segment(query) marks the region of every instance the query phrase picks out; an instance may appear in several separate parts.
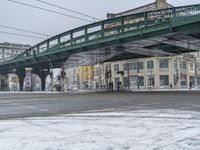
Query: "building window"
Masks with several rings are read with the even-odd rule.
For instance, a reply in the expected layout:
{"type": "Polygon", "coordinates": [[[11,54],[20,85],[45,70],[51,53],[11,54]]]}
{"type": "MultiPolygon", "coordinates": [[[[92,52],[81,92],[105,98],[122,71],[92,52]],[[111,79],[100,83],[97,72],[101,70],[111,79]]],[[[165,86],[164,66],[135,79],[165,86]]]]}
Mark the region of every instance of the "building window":
{"type": "Polygon", "coordinates": [[[126,63],[124,64],[123,65],[123,71],[128,71],[129,69],[129,65],[130,64],[126,63]]]}
{"type": "Polygon", "coordinates": [[[143,64],[143,62],[134,62],[136,63],[131,63],[129,67],[130,70],[143,70],[144,69],[143,64]]]}
{"type": "Polygon", "coordinates": [[[131,63],[129,67],[130,70],[137,70],[137,63],[131,63]]]}
{"type": "Polygon", "coordinates": [[[100,69],[99,74],[102,75],[102,69],[100,69]]]}
{"type": "Polygon", "coordinates": [[[144,86],[144,76],[138,76],[139,85],[142,86],[144,86]]]}
{"type": "Polygon", "coordinates": [[[154,67],[154,65],[153,61],[147,61],[147,69],[153,69],[154,67]]]}
{"type": "Polygon", "coordinates": [[[144,86],[144,76],[140,76],[134,75],[133,76],[129,76],[129,85],[130,89],[134,89],[138,88],[138,83],[140,87],[141,86],[144,86]]]}
{"type": "Polygon", "coordinates": [[[154,75],[148,75],[148,85],[151,86],[155,86],[155,80],[154,75]]]}
{"type": "Polygon", "coordinates": [[[97,68],[95,68],[95,76],[99,76],[100,74],[99,73],[99,69],[97,68]]]}
{"type": "Polygon", "coordinates": [[[115,64],[114,66],[114,70],[115,72],[119,71],[119,64],[115,64]]]}
{"type": "Polygon", "coordinates": [[[138,76],[134,75],[133,76],[129,76],[129,81],[130,89],[133,89],[137,87],[138,85],[137,86],[138,80],[138,76]]]}
{"type": "Polygon", "coordinates": [[[193,71],[194,70],[194,66],[193,63],[190,63],[190,70],[193,71]]]}
{"type": "Polygon", "coordinates": [[[167,75],[160,75],[160,86],[164,86],[169,85],[169,76],[167,75]]]}
{"type": "Polygon", "coordinates": [[[161,69],[167,69],[168,67],[168,62],[169,64],[168,59],[162,59],[161,61],[160,59],[160,64],[159,65],[161,69]]]}
{"type": "Polygon", "coordinates": [[[177,61],[174,61],[174,69],[177,69],[177,61]]]}
{"type": "Polygon", "coordinates": [[[195,77],[193,76],[189,76],[189,82],[192,82],[193,87],[196,87],[194,86],[195,84],[195,77]]]}
{"type": "Polygon", "coordinates": [[[143,64],[143,62],[138,62],[137,65],[139,70],[143,70],[144,69],[143,64]]]}
{"type": "Polygon", "coordinates": [[[180,85],[185,86],[187,86],[187,74],[185,74],[181,73],[180,76],[180,85]]]}
{"type": "Polygon", "coordinates": [[[129,85],[129,77],[124,77],[124,81],[123,79],[124,83],[125,90],[126,89],[128,89],[129,85]]]}
{"type": "Polygon", "coordinates": [[[180,62],[180,69],[185,70],[187,69],[187,66],[185,61],[181,61],[183,62],[180,62]]]}
{"type": "Polygon", "coordinates": [[[115,89],[117,89],[117,86],[120,81],[121,80],[117,77],[116,79],[115,77],[115,89]]]}

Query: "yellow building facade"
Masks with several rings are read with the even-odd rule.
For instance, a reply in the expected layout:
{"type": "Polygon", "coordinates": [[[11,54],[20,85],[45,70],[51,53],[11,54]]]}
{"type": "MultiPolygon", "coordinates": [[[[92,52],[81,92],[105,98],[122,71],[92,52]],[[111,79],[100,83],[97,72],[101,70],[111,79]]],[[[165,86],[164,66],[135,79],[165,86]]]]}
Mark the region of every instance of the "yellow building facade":
{"type": "Polygon", "coordinates": [[[92,66],[81,66],[77,68],[79,69],[78,70],[79,82],[84,82],[93,81],[94,79],[94,67],[92,66]]]}

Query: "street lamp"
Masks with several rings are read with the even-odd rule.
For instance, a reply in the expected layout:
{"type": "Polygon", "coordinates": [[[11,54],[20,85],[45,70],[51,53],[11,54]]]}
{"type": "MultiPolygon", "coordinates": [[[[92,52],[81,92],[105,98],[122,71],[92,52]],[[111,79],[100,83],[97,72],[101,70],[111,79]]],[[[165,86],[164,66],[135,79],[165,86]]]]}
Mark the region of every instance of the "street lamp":
{"type": "Polygon", "coordinates": [[[141,62],[137,62],[137,82],[138,90],[140,90],[140,80],[139,73],[140,67],[139,69],[140,63],[141,62]]]}
{"type": "MultiPolygon", "coordinates": [[[[47,59],[49,63],[51,68],[50,71],[51,87],[51,91],[53,91],[53,66],[51,60],[50,60],[48,56],[47,58],[47,56],[42,54],[41,52],[39,55],[47,59]]],[[[38,57],[36,55],[36,51],[34,51],[34,57],[38,57]]]]}

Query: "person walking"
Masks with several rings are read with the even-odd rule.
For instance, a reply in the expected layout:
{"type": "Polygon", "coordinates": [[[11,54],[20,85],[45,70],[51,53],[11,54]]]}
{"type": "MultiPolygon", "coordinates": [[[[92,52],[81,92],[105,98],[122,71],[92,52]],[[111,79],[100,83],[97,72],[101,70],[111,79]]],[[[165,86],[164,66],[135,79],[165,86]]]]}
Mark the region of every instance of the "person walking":
{"type": "Polygon", "coordinates": [[[170,85],[170,89],[173,90],[173,86],[171,82],[170,85]]]}
{"type": "Polygon", "coordinates": [[[119,81],[117,84],[117,90],[120,91],[121,82],[119,81]]]}
{"type": "Polygon", "coordinates": [[[190,79],[189,86],[190,91],[192,88],[192,81],[190,79]]]}

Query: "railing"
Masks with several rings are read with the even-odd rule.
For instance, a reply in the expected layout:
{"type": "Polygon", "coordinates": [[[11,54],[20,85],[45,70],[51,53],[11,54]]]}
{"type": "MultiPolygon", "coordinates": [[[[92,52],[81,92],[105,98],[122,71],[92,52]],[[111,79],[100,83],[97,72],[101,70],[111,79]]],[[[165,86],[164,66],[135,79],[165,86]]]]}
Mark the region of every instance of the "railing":
{"type": "Polygon", "coordinates": [[[3,62],[8,61],[13,59],[15,57],[7,57],[3,59],[0,59],[0,63],[3,62]]]}
{"type": "Polygon", "coordinates": [[[63,33],[53,37],[36,45],[20,55],[15,58],[15,59],[22,58],[28,56],[32,56],[34,50],[38,54],[43,53],[47,51],[52,51],[59,48],[67,47],[72,46],[77,44],[108,37],[111,36],[127,32],[140,30],[146,28],[154,26],[160,24],[164,24],[169,23],[173,25],[174,24],[179,24],[182,22],[190,21],[191,19],[195,19],[200,16],[200,4],[196,5],[193,5],[163,9],[151,11],[135,14],[110,19],[94,23],[77,28],[63,33]]]}

